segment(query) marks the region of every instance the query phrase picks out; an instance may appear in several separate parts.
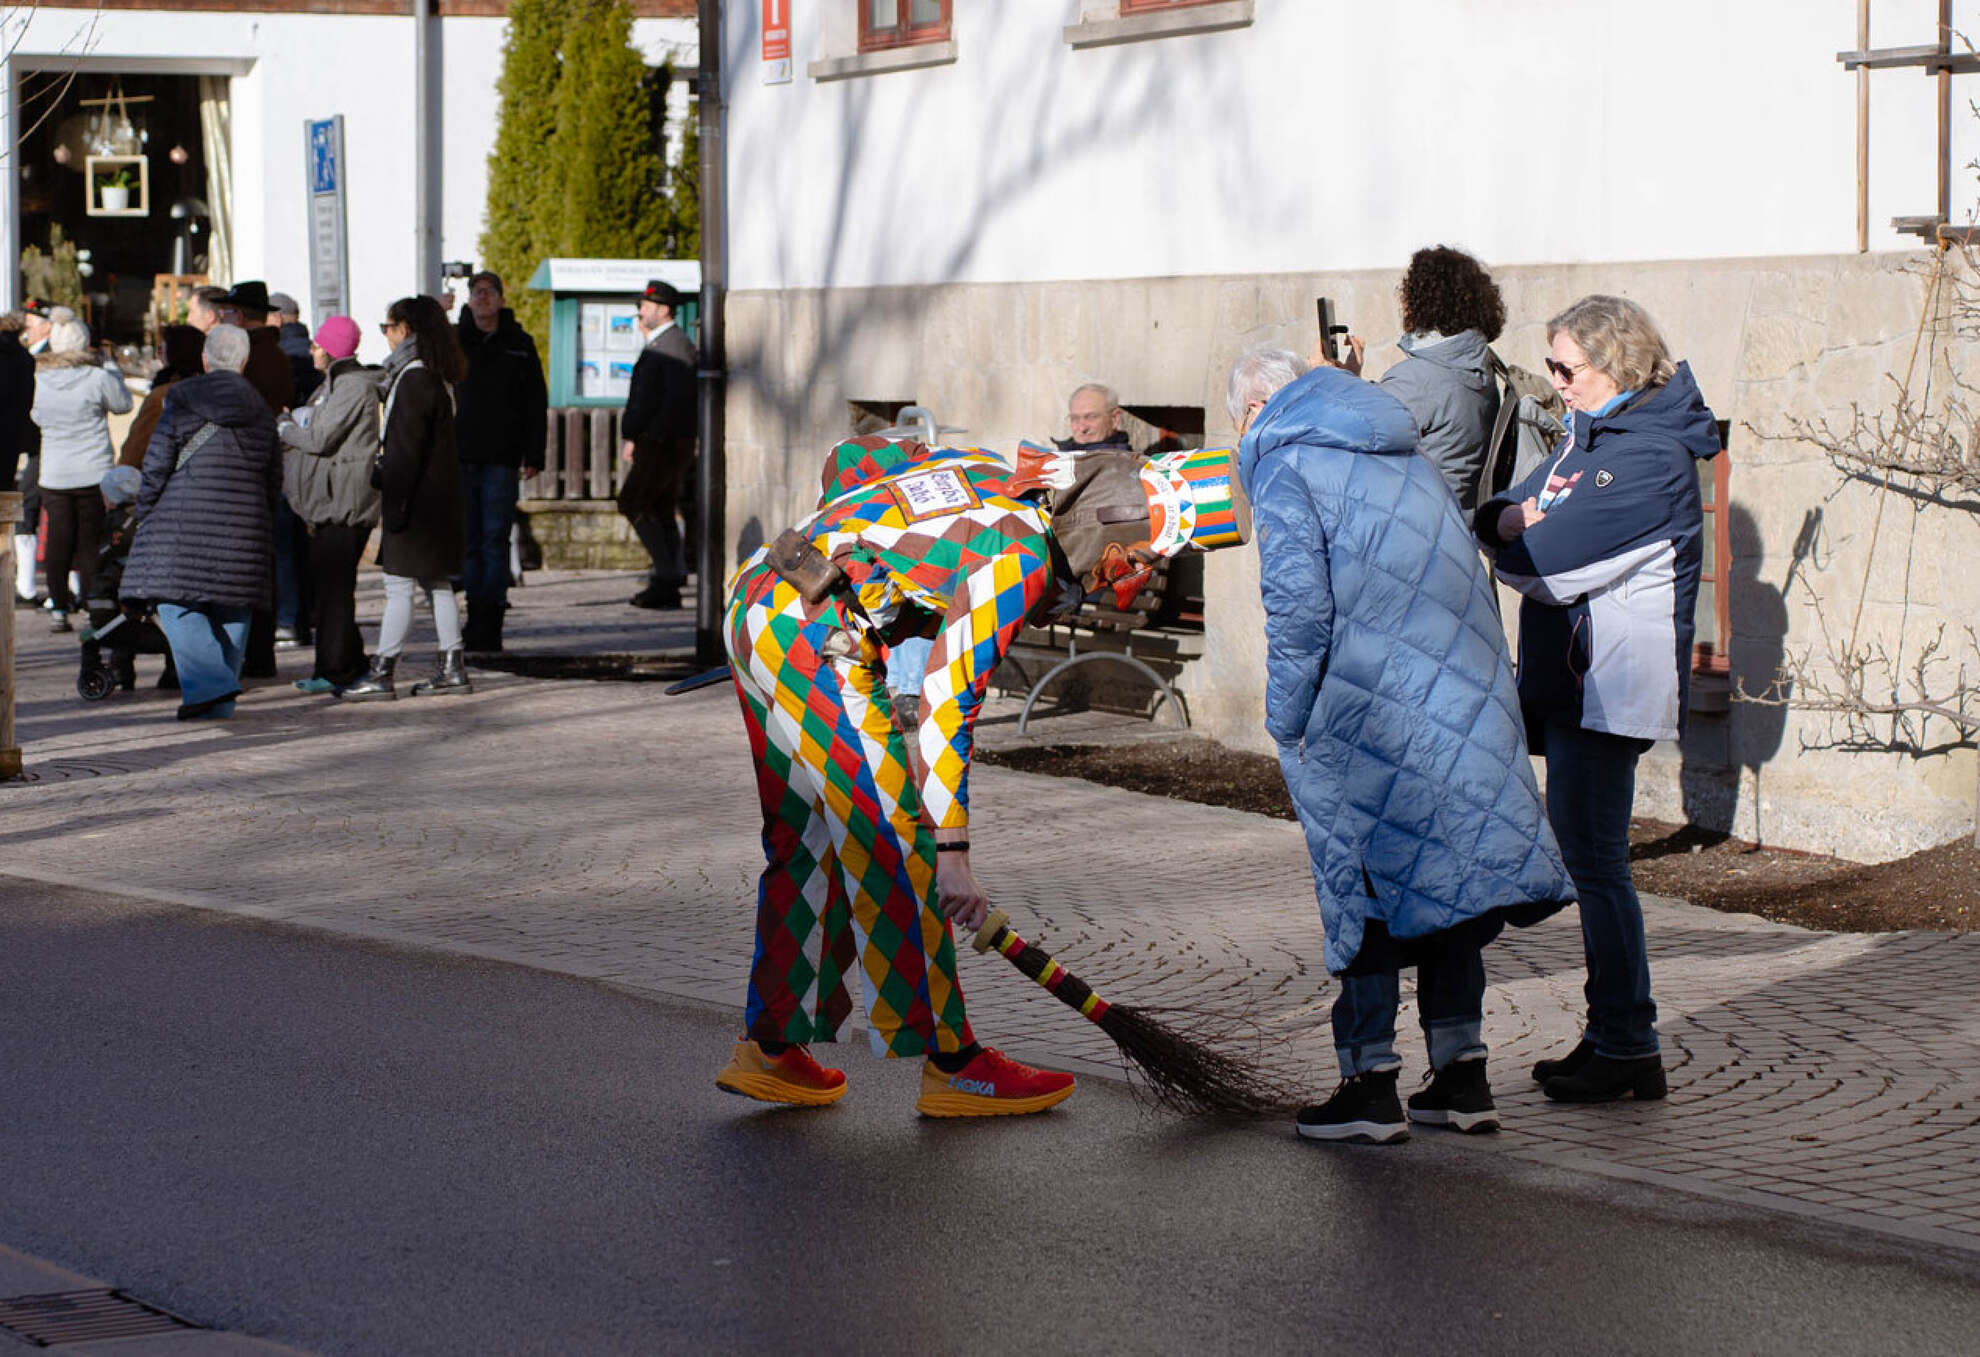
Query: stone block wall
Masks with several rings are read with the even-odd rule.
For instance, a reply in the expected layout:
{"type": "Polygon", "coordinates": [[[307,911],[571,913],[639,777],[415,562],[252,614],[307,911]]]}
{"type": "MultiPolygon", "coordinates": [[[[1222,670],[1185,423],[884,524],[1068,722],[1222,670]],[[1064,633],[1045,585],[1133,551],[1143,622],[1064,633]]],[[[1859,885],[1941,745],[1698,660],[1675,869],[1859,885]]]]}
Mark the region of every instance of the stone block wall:
{"type": "MultiPolygon", "coordinates": [[[[1919,333],[1926,254],[1520,266],[1496,271],[1511,319],[1497,349],[1509,362],[1541,370],[1546,318],[1588,292],[1622,293],[1646,305],[1731,430],[1732,656],[1735,678],[1760,691],[1782,658],[1822,644],[1822,623],[1856,627],[1908,662],[1943,621],[1951,638],[1980,619],[1980,516],[1907,502],[1844,480],[1793,423],[1878,408],[1890,399],[1889,371],[1903,371],[1919,333]]],[[[815,502],[822,453],[848,431],[851,400],[915,401],[964,431],[949,440],[1009,452],[1019,438],[1063,434],[1068,393],[1089,379],[1114,385],[1126,405],[1203,406],[1210,443],[1232,436],[1222,394],[1231,363],[1247,349],[1268,343],[1304,353],[1312,342],[1315,296],[1332,297],[1339,317],[1367,340],[1371,377],[1397,359],[1396,270],[1337,273],[734,293],[729,299],[728,522],[732,560],[807,513],[815,502]]],[[[1970,747],[1875,753],[1835,748],[1831,719],[1807,712],[1702,697],[1684,743],[1657,748],[1642,766],[1638,813],[1700,822],[1775,844],[1877,861],[1949,839],[1972,824],[1977,758],[1970,747]]],[[[1180,678],[1198,729],[1239,747],[1262,750],[1263,637],[1255,552],[1235,549],[1206,561],[1207,651],[1180,678]]],[[[1949,354],[1928,326],[1923,361],[1943,379],[1949,354]]],[[[1931,744],[1953,735],[1941,722],[1931,744]]]]}
{"type": "Polygon", "coordinates": [[[541,548],[544,569],[591,569],[642,570],[650,567],[650,559],[613,502],[601,500],[526,500],[519,501],[518,510],[527,532],[541,548]]]}

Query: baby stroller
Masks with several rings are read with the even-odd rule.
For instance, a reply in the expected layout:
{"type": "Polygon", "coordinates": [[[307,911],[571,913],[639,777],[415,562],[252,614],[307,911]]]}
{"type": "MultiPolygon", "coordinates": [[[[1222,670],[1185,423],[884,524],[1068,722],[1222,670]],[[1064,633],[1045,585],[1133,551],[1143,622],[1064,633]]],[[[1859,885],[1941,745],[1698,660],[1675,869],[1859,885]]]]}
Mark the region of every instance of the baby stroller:
{"type": "Polygon", "coordinates": [[[135,516],[127,502],[108,508],[91,599],[87,600],[89,624],[82,634],[77,691],[84,700],[100,701],[120,686],[127,692],[136,686],[135,655],[165,655],[168,676],[172,669],[169,646],[150,606],[140,601],[119,601],[118,592],[135,525],[135,516]]]}

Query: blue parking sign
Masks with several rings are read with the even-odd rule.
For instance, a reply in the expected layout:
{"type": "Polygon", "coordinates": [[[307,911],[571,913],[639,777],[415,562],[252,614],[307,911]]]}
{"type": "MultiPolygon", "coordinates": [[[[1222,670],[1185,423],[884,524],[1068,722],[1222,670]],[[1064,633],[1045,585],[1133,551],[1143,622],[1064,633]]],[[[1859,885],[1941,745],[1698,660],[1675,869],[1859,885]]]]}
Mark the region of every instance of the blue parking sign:
{"type": "Polygon", "coordinates": [[[312,176],[312,194],[333,194],[338,192],[340,168],[338,164],[335,123],[335,119],[310,122],[310,133],[312,176]]]}

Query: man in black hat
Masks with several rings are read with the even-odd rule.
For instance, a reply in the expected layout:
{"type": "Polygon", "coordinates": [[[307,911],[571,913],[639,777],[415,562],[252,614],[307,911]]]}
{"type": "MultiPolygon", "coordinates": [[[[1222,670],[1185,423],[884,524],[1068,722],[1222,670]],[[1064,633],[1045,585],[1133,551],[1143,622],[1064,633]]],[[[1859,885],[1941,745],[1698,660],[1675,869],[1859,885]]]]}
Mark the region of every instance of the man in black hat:
{"type": "Polygon", "coordinates": [[[249,333],[250,353],[244,375],[269,406],[272,414],[279,414],[296,404],[293,366],[281,347],[279,326],[270,326],[270,297],[265,283],[260,281],[235,282],[221,303],[238,314],[236,322],[249,333]]]}
{"type": "Polygon", "coordinates": [[[657,280],[648,283],[639,306],[639,326],[649,337],[631,375],[629,397],[622,417],[623,457],[632,465],[619,494],[618,505],[653,560],[648,587],[632,597],[633,606],[660,609],[681,608],[686,565],[678,514],[686,513],[692,531],[692,499],[688,492],[695,464],[697,350],[675,320],[682,297],[671,284],[657,280]]]}

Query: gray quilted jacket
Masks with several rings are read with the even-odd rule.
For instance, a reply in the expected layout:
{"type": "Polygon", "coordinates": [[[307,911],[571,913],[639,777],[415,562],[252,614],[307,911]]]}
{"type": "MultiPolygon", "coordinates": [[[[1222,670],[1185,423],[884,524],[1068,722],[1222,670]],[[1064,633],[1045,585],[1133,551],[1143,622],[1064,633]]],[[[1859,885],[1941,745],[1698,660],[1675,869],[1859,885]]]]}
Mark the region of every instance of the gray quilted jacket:
{"type": "Polygon", "coordinates": [[[1371,918],[1401,941],[1475,921],[1529,924],[1561,907],[1574,893],[1546,818],[1525,743],[1513,672],[1489,583],[1458,505],[1428,462],[1413,455],[1417,432],[1407,410],[1383,389],[1337,369],[1318,369],[1281,390],[1264,407],[1240,446],[1240,475],[1253,507],[1267,620],[1266,723],[1306,836],[1326,932],[1326,969],[1338,973],[1353,963],[1371,918]]]}

